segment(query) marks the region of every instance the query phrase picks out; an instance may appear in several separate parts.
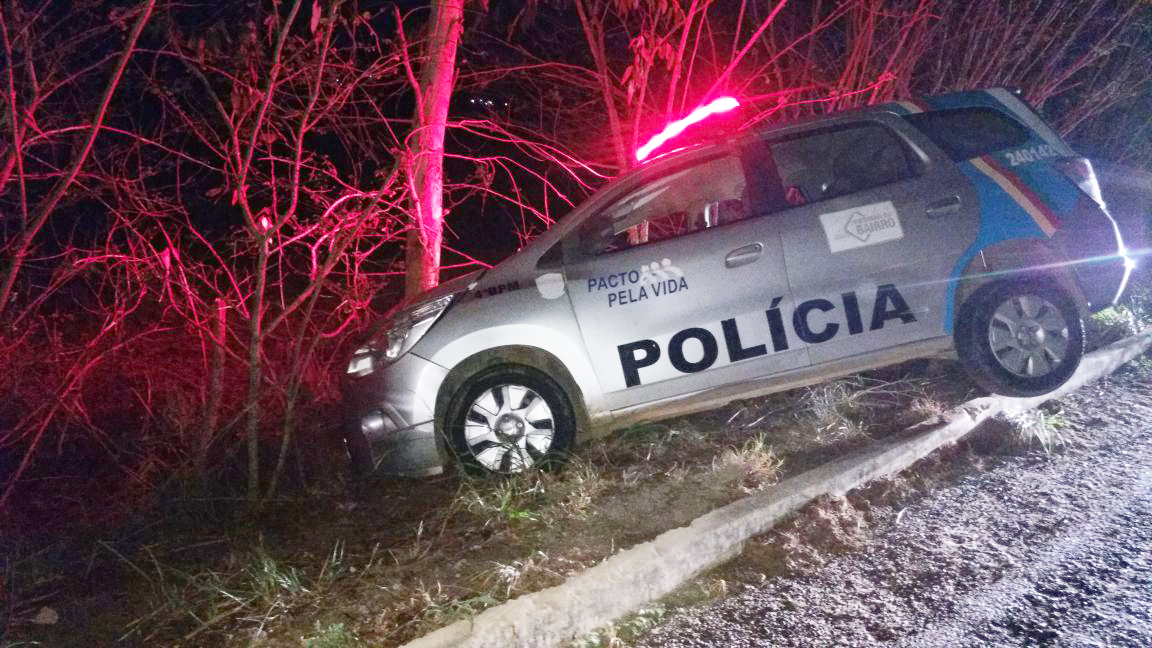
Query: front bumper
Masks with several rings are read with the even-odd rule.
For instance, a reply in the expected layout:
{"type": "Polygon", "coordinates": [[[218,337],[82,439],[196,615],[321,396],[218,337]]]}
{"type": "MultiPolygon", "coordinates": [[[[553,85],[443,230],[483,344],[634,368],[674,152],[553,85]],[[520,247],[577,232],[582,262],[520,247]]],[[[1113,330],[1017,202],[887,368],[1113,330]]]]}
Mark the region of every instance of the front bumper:
{"type": "Polygon", "coordinates": [[[418,477],[440,474],[443,470],[444,462],[435,439],[434,410],[435,394],[447,373],[445,368],[408,352],[394,362],[362,378],[346,378],[343,384],[346,435],[362,434],[367,443],[374,473],[399,476],[418,477]]]}

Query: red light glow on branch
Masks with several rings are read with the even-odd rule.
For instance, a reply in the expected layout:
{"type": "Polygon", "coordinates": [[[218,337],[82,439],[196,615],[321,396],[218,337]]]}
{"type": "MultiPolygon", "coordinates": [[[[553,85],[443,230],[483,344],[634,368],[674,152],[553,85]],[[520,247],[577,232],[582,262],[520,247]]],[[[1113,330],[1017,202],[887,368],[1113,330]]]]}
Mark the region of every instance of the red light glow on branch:
{"type": "Polygon", "coordinates": [[[716,114],[727,112],[736,108],[741,104],[733,97],[720,97],[703,106],[698,107],[687,116],[670,124],[661,132],[653,137],[643,146],[637,150],[636,157],[638,161],[643,161],[648,157],[658,148],[673,138],[683,133],[689,126],[716,114]]]}

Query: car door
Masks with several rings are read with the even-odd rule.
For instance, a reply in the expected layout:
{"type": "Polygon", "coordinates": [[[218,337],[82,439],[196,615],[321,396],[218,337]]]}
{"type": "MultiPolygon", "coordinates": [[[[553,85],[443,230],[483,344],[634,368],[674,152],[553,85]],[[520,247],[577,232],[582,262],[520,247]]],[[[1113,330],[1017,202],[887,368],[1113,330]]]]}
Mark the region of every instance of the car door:
{"type": "Polygon", "coordinates": [[[744,173],[739,157],[727,150],[659,167],[623,187],[571,235],[565,249],[567,289],[582,336],[605,395],[607,408],[618,409],[807,365],[805,345],[788,336],[780,314],[792,308],[779,236],[769,222],[748,218],[744,173]]]}
{"type": "Polygon", "coordinates": [[[951,313],[947,287],[958,260],[975,239],[979,228],[979,200],[965,177],[948,161],[933,159],[917,141],[917,135],[897,117],[879,114],[760,140],[749,157],[762,175],[778,177],[784,194],[774,219],[780,235],[790,290],[797,304],[790,323],[797,337],[808,344],[812,365],[889,347],[948,335],[951,313]]]}

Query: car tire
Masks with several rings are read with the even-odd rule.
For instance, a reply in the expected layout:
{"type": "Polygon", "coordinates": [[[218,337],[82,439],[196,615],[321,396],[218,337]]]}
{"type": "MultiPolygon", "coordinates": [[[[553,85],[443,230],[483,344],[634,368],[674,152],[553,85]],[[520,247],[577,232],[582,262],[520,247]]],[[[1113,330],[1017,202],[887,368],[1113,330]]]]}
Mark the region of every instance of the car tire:
{"type": "Polygon", "coordinates": [[[1030,397],[1045,394],[1064,384],[1077,369],[1084,350],[1084,334],[1082,318],[1075,304],[1065,291],[1045,278],[999,282],[981,288],[964,304],[958,321],[956,346],[960,358],[973,380],[991,392],[1014,397],[1030,397]]]}
{"type": "Polygon", "coordinates": [[[470,474],[513,474],[558,464],[571,444],[574,435],[576,423],[572,405],[564,390],[548,375],[533,368],[517,365],[501,365],[482,371],[465,382],[450,401],[445,419],[445,435],[461,467],[470,474]]]}

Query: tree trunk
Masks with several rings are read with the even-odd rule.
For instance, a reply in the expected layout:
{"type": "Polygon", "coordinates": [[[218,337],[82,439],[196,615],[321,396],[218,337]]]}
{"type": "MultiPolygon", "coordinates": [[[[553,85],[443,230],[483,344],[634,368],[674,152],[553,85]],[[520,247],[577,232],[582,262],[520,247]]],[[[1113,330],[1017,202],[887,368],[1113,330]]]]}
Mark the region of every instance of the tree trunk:
{"type": "Polygon", "coordinates": [[[248,470],[247,493],[249,504],[254,508],[259,505],[260,491],[260,454],[259,450],[261,414],[261,389],[263,377],[263,344],[265,340],[262,328],[262,320],[265,308],[265,292],[267,284],[269,235],[261,232],[258,239],[259,248],[255,278],[256,282],[250,301],[248,364],[248,377],[247,422],[246,429],[248,470]]]}
{"type": "Polygon", "coordinates": [[[223,298],[216,298],[216,317],[211,338],[212,352],[208,400],[204,427],[199,438],[195,459],[195,473],[200,485],[206,485],[210,452],[218,431],[221,406],[223,398],[223,377],[227,336],[227,305],[223,298]]]}
{"type": "MultiPolygon", "coordinates": [[[[589,51],[595,64],[605,110],[608,120],[619,174],[626,172],[632,165],[632,156],[628,146],[629,141],[635,141],[635,122],[630,137],[625,134],[623,122],[616,106],[612,72],[609,66],[605,42],[605,31],[599,3],[594,3],[590,11],[585,5],[586,0],[576,0],[575,4],[589,51]]],[[[628,228],[628,241],[630,245],[638,245],[648,242],[648,224],[646,221],[628,228]]],[[[639,102],[635,109],[638,118],[641,107],[639,102]]]]}
{"type": "Polygon", "coordinates": [[[599,14],[600,6],[594,3],[591,13],[585,6],[585,0],[578,0],[575,4],[589,51],[595,64],[606,114],[608,121],[618,168],[618,173],[622,174],[632,166],[622,122],[615,101],[615,95],[612,83],[613,76],[608,62],[604,39],[604,24],[599,14]]]}
{"type": "Polygon", "coordinates": [[[406,295],[417,294],[438,285],[443,224],[443,166],[444,144],[447,116],[455,79],[455,56],[462,26],[463,0],[434,0],[419,83],[417,113],[414,120],[415,133],[410,178],[415,224],[408,236],[406,250],[406,295]]]}

